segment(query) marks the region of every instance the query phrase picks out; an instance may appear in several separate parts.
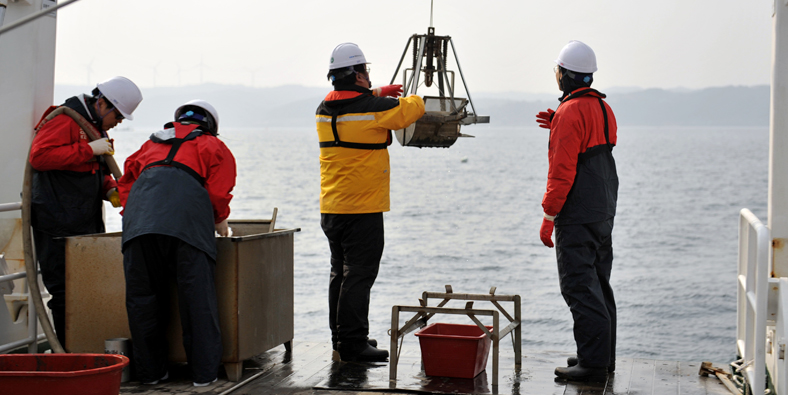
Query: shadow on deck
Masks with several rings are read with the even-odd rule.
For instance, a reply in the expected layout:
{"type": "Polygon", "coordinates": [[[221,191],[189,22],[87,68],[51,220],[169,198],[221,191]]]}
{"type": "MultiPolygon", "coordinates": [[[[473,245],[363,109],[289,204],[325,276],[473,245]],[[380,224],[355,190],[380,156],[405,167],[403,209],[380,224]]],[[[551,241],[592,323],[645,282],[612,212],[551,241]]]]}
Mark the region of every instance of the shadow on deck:
{"type": "Polygon", "coordinates": [[[331,348],[329,343],[295,343],[291,355],[280,346],[245,362],[243,377],[238,383],[228,382],[222,373],[216,384],[199,388],[193,387],[185,365],[173,365],[170,371],[172,380],[155,386],[143,386],[136,382],[122,384],[121,394],[153,395],[166,394],[219,394],[223,395],[262,394],[279,394],[322,395],[352,393],[377,393],[498,394],[567,394],[680,394],[684,395],[705,394],[729,394],[728,390],[715,378],[698,376],[700,362],[694,363],[622,358],[616,360],[617,371],[603,384],[582,384],[555,381],[554,368],[564,364],[568,354],[555,352],[523,353],[523,364],[520,373],[514,370],[513,351],[501,346],[499,387],[493,389],[490,361],[487,369],[472,379],[461,379],[425,376],[422,368],[418,343],[406,344],[400,356],[397,383],[389,384],[389,363],[341,363],[331,361],[331,348]]]}

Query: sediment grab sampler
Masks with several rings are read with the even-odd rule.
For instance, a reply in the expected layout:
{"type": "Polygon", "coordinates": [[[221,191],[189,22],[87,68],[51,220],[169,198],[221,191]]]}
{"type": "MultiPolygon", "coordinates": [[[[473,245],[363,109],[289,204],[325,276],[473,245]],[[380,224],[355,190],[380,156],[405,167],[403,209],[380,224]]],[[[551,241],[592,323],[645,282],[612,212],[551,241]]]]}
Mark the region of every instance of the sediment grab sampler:
{"type": "Polygon", "coordinates": [[[420,78],[423,73],[423,85],[430,88],[437,82],[438,96],[423,96],[426,112],[418,121],[406,128],[395,131],[396,138],[402,146],[447,148],[455,143],[458,137],[475,137],[460,133],[461,126],[479,123],[490,123],[490,117],[477,114],[461,69],[454,44],[450,36],[436,36],[434,27],[429,26],[427,34],[414,34],[409,38],[390,83],[394,85],[412,42],[413,48],[412,66],[402,70],[402,84],[407,95],[416,94],[420,84],[420,78]],[[450,47],[467,98],[456,97],[455,72],[447,68],[450,47]]]}

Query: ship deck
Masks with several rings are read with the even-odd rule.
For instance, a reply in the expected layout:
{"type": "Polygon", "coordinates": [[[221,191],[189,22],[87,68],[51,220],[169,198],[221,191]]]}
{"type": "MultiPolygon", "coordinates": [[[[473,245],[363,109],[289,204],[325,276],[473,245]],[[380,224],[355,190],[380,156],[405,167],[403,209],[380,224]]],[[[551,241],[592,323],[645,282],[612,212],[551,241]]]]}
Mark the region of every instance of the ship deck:
{"type": "MultiPolygon", "coordinates": [[[[616,359],[617,369],[604,384],[587,384],[556,381],[552,370],[564,363],[568,354],[556,352],[523,353],[521,372],[515,372],[513,351],[502,343],[499,367],[500,374],[498,389],[492,387],[492,358],[488,359],[487,369],[472,379],[457,379],[425,376],[422,368],[418,342],[406,342],[400,355],[396,384],[389,384],[389,363],[345,363],[332,361],[332,351],[329,343],[294,343],[292,354],[280,346],[244,362],[244,373],[240,382],[229,382],[222,373],[216,383],[206,387],[193,387],[185,365],[171,365],[170,380],[156,385],[141,385],[137,382],[124,383],[121,387],[120,395],[225,394],[308,394],[313,395],[374,393],[379,394],[412,393],[461,394],[587,394],[680,394],[684,395],[705,394],[731,394],[716,377],[699,376],[700,362],[684,362],[629,358],[616,359]]],[[[724,364],[715,363],[714,367],[724,367],[724,364]]]]}

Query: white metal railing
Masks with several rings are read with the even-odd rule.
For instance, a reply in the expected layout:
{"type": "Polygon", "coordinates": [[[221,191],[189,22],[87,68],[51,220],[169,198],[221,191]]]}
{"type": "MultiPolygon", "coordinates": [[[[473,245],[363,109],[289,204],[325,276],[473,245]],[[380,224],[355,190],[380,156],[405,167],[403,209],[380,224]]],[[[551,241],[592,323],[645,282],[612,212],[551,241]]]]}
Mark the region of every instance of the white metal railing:
{"type": "Polygon", "coordinates": [[[761,389],[750,392],[756,394],[761,393],[765,387],[766,332],[770,252],[770,231],[748,208],[740,211],[737,304],[737,350],[743,361],[743,375],[751,389],[761,389]]]}
{"type": "Polygon", "coordinates": [[[0,212],[11,211],[17,210],[21,210],[22,206],[22,202],[15,202],[13,203],[6,203],[0,204],[0,212]]]}
{"type": "MultiPolygon", "coordinates": [[[[10,351],[22,346],[27,345],[28,347],[28,353],[36,353],[38,349],[38,341],[46,338],[44,334],[38,335],[37,320],[35,305],[30,297],[28,292],[27,308],[28,320],[28,336],[24,339],[5,344],[0,345],[0,354],[10,351]]],[[[19,272],[13,274],[0,276],[0,283],[13,281],[17,279],[26,278],[26,272],[19,272]]]]}
{"type": "MultiPolygon", "coordinates": [[[[37,315],[35,306],[29,294],[29,289],[26,284],[25,291],[28,296],[27,300],[28,328],[28,336],[24,339],[5,344],[0,344],[0,354],[7,352],[26,345],[28,346],[28,353],[36,353],[38,349],[38,341],[45,339],[45,334],[38,335],[37,315]]],[[[19,272],[0,276],[0,283],[9,282],[19,279],[26,278],[26,272],[19,272]]],[[[17,210],[21,209],[22,204],[18,202],[16,203],[10,203],[0,204],[0,212],[17,210]]],[[[0,254],[0,260],[5,258],[0,254]]]]}

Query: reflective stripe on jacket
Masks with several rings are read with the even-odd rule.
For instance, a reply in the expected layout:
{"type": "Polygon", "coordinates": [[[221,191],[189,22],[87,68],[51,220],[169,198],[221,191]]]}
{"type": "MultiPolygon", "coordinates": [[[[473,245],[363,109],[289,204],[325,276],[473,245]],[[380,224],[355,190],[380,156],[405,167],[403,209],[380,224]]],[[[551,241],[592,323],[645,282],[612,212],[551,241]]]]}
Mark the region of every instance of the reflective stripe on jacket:
{"type": "Polygon", "coordinates": [[[542,204],[545,214],[556,215],[556,225],[589,223],[605,220],[614,217],[617,197],[618,180],[614,161],[611,152],[617,141],[617,125],[612,109],[602,99],[606,96],[593,89],[581,88],[564,98],[552,118],[548,152],[549,166],[547,186],[542,204]],[[604,132],[607,124],[607,138],[604,132]]]}
{"type": "Polygon", "coordinates": [[[389,157],[386,146],[391,143],[391,130],[406,128],[424,114],[424,102],[419,96],[413,96],[396,99],[372,96],[371,91],[357,86],[341,86],[327,95],[318,108],[316,114],[317,131],[320,144],[321,182],[320,213],[335,214],[355,214],[384,212],[390,209],[389,183],[390,179],[389,157]],[[332,126],[332,119],[335,115],[336,135],[332,126]]]}

